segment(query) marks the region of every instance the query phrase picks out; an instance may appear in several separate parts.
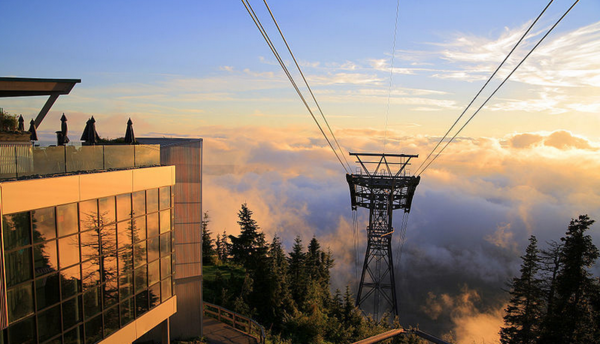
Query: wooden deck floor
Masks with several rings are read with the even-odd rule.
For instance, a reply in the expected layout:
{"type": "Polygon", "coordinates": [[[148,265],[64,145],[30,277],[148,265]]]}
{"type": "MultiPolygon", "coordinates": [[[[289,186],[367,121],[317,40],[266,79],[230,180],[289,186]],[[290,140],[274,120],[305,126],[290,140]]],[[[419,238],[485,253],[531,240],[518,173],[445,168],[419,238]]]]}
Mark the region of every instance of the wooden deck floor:
{"type": "Polygon", "coordinates": [[[253,338],[242,332],[237,330],[210,317],[204,317],[203,322],[203,334],[209,344],[257,344],[257,341],[253,338]]]}

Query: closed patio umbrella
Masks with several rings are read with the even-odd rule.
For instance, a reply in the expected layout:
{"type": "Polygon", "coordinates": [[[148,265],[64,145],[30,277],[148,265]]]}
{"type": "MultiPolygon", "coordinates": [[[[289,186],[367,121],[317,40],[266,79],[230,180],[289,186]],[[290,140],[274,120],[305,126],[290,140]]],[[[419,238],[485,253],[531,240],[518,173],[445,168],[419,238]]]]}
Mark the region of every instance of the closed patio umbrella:
{"type": "Polygon", "coordinates": [[[37,141],[38,139],[36,130],[35,121],[32,119],[30,122],[30,126],[28,131],[30,134],[30,140],[33,141],[37,141]]]}
{"type": "Polygon", "coordinates": [[[133,124],[130,118],[129,119],[127,123],[127,127],[124,140],[125,142],[126,143],[131,144],[135,143],[135,137],[133,128],[133,124]]]}
{"type": "Polygon", "coordinates": [[[18,131],[24,131],[24,120],[21,114],[18,119],[18,131]]]}
{"type": "Polygon", "coordinates": [[[61,118],[61,126],[62,142],[66,144],[67,143],[70,141],[67,135],[68,130],[67,125],[67,119],[63,112],[63,114],[61,118]]]}

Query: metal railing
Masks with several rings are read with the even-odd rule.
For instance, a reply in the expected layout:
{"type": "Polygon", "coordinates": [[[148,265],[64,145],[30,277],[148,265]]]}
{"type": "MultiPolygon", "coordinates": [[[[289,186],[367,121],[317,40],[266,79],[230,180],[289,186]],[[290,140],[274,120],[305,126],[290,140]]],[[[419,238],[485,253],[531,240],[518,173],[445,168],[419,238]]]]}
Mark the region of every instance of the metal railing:
{"type": "Polygon", "coordinates": [[[259,344],[264,344],[266,340],[265,328],[252,319],[229,310],[220,306],[209,303],[204,301],[204,314],[212,317],[216,319],[220,322],[224,323],[254,338],[259,344]]]}
{"type": "Polygon", "coordinates": [[[155,166],[160,165],[160,145],[115,145],[34,147],[30,145],[0,145],[0,180],[12,179],[25,177],[53,175],[89,171],[120,169],[155,166]]]}

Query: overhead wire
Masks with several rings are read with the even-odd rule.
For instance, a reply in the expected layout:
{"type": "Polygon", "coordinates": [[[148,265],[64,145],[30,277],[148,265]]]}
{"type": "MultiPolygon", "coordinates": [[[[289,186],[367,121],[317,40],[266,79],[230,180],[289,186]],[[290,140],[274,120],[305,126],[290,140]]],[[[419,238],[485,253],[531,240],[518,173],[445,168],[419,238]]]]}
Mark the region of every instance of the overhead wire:
{"type": "Polygon", "coordinates": [[[390,67],[390,71],[387,102],[385,121],[384,135],[383,148],[383,153],[385,153],[385,148],[387,141],[387,132],[389,113],[390,106],[391,94],[393,75],[394,62],[396,46],[397,34],[398,22],[400,1],[401,0],[397,0],[395,23],[392,53],[390,67]]]}
{"type": "Polygon", "coordinates": [[[569,8],[555,23],[546,33],[527,54],[493,92],[485,101],[475,112],[463,125],[443,147],[434,157],[418,174],[420,176],[440,155],[445,149],[471,121],[487,103],[512,75],[525,61],[553,30],[564,18],[580,0],[576,0],[569,8]]]}
{"type": "Polygon", "coordinates": [[[344,164],[338,153],[318,121],[303,95],[284,62],[263,26],[248,0],[241,0],[244,6],[267,43],[292,85],[313,119],[338,160],[346,172],[349,173],[348,168],[344,164]]]}
{"type": "Polygon", "coordinates": [[[508,54],[480,89],[470,102],[460,115],[439,141],[436,145],[419,166],[416,171],[422,168],[421,167],[427,163],[431,156],[437,149],[444,140],[454,128],[458,123],[471,106],[505,63],[531,30],[549,7],[554,0],[550,0],[550,1],[541,12],[528,28],[525,32],[517,42],[508,54]]]}
{"type": "Polygon", "coordinates": [[[277,28],[279,33],[287,48],[306,86],[310,93],[312,98],[318,109],[323,119],[337,146],[349,169],[351,169],[350,165],[347,160],[345,155],[343,154],[343,150],[339,143],[326,118],[308,82],[305,77],[303,72],[292,51],[281,29],[270,8],[266,0],[263,0],[264,3],[274,23],[277,28]]]}

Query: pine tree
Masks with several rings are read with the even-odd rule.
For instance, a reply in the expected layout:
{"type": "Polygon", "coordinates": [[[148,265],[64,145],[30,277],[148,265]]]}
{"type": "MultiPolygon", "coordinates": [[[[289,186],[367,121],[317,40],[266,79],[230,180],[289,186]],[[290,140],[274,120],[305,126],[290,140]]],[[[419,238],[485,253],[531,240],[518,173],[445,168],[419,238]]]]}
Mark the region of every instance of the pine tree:
{"type": "Polygon", "coordinates": [[[260,263],[259,261],[265,258],[268,250],[268,246],[263,233],[258,231],[260,228],[256,222],[252,217],[253,212],[249,210],[245,202],[238,214],[239,219],[238,223],[241,228],[241,234],[237,237],[230,235],[229,238],[231,241],[231,249],[230,253],[233,261],[251,270],[256,268],[260,263]]]}
{"type": "Polygon", "coordinates": [[[289,269],[290,287],[293,299],[299,308],[303,307],[307,284],[305,263],[306,259],[306,255],[303,251],[302,241],[299,236],[297,236],[294,243],[292,250],[289,254],[288,263],[289,261],[289,269]]]}
{"type": "Polygon", "coordinates": [[[210,221],[210,219],[207,211],[206,213],[205,211],[202,223],[202,261],[203,265],[213,265],[215,262],[216,251],[214,245],[214,239],[211,238],[211,233],[208,228],[208,224],[210,221]]]}
{"type": "Polygon", "coordinates": [[[537,246],[537,240],[535,236],[531,236],[529,240],[530,242],[526,250],[525,256],[522,256],[521,275],[519,278],[513,278],[510,284],[511,288],[510,293],[511,298],[506,309],[506,314],[504,318],[505,325],[500,332],[502,344],[530,344],[537,342],[539,335],[539,324],[542,318],[543,298],[541,283],[537,276],[538,272],[540,268],[539,253],[537,246]]]}
{"type": "Polygon", "coordinates": [[[565,237],[561,238],[564,246],[561,252],[561,259],[562,264],[556,278],[556,296],[552,312],[547,314],[540,343],[591,343],[597,341],[598,326],[595,312],[599,311],[594,306],[598,291],[598,284],[592,277],[588,269],[592,267],[599,256],[598,248],[592,242],[592,237],[584,234],[594,222],[586,215],[580,215],[578,219],[572,219],[565,237]]]}
{"type": "Polygon", "coordinates": [[[540,271],[541,273],[542,287],[544,291],[546,307],[545,314],[552,314],[555,300],[556,279],[561,266],[561,254],[563,245],[555,241],[551,241],[547,243],[549,246],[548,248],[540,251],[541,268],[540,271]]]}

